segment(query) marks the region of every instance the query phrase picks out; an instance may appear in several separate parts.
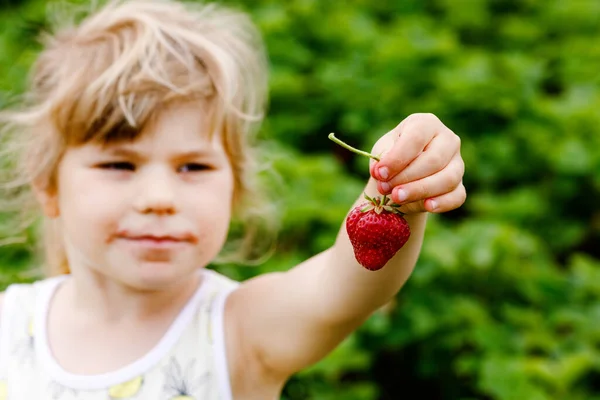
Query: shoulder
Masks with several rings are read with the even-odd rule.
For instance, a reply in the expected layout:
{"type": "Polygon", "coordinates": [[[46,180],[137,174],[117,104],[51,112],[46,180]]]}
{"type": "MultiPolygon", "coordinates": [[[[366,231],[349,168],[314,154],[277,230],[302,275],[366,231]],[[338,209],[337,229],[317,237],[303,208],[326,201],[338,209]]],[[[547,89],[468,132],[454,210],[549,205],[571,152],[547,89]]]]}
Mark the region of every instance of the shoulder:
{"type": "Polygon", "coordinates": [[[206,284],[211,291],[216,293],[228,293],[234,290],[239,286],[240,286],[240,282],[230,278],[213,270],[207,269],[203,271],[204,278],[206,279],[206,284]]]}
{"type": "Polygon", "coordinates": [[[7,313],[8,309],[13,310],[16,308],[22,310],[26,310],[31,309],[39,296],[45,291],[51,290],[53,286],[60,282],[65,277],[61,276],[57,276],[43,279],[28,283],[14,283],[9,285],[4,292],[0,292],[0,317],[7,313]]]}
{"type": "Polygon", "coordinates": [[[22,293],[26,290],[23,290],[33,285],[19,284],[11,284],[2,292],[0,292],[0,330],[2,327],[3,315],[6,315],[8,312],[7,307],[9,308],[16,302],[12,299],[15,297],[15,292],[18,297],[24,297],[22,293]]]}

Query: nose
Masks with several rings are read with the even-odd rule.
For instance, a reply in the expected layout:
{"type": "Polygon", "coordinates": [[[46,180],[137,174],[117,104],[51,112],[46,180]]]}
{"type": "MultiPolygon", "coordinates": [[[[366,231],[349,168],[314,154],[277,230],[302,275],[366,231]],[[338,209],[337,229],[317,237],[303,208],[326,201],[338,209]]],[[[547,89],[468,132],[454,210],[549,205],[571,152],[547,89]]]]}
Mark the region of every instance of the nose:
{"type": "Polygon", "coordinates": [[[134,203],[134,208],[139,212],[143,214],[148,214],[152,213],[162,215],[171,215],[177,212],[175,191],[173,179],[170,173],[163,168],[155,167],[157,168],[149,168],[142,173],[138,174],[138,182],[134,203]]]}

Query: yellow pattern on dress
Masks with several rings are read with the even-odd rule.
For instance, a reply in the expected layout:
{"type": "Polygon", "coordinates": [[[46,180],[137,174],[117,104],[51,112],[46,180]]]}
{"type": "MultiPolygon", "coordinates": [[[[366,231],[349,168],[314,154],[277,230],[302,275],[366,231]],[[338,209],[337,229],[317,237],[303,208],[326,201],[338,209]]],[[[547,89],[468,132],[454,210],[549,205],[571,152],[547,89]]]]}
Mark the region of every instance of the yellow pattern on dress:
{"type": "Polygon", "coordinates": [[[116,385],[112,386],[109,390],[109,395],[111,399],[124,399],[132,397],[138,393],[143,383],[143,378],[140,376],[129,381],[116,385]]]}
{"type": "Polygon", "coordinates": [[[2,381],[0,383],[0,400],[7,400],[8,395],[7,384],[6,382],[2,381]]]}

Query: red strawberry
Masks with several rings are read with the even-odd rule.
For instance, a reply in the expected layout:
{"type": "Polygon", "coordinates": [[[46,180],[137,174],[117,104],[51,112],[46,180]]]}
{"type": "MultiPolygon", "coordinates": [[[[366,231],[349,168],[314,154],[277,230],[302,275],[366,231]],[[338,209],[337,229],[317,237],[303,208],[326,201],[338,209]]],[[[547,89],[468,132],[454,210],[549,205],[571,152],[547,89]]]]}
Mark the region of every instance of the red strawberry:
{"type": "Polygon", "coordinates": [[[353,247],[356,260],[366,269],[375,271],[381,269],[410,238],[410,228],[407,222],[403,217],[403,213],[398,210],[399,205],[394,203],[390,204],[390,199],[385,196],[381,198],[371,198],[365,194],[365,198],[369,201],[354,208],[347,217],[346,228],[353,247]]]}
{"type": "MultiPolygon", "coordinates": [[[[346,229],[354,250],[357,261],[368,270],[379,270],[386,264],[407,241],[410,236],[410,228],[407,222],[403,217],[403,213],[398,210],[399,204],[391,203],[387,196],[372,198],[365,194],[367,202],[356,207],[351,211],[346,220],[346,229]]],[[[335,133],[330,133],[328,137],[334,142],[355,153],[380,161],[379,156],[354,148],[335,137],[335,133]]]]}

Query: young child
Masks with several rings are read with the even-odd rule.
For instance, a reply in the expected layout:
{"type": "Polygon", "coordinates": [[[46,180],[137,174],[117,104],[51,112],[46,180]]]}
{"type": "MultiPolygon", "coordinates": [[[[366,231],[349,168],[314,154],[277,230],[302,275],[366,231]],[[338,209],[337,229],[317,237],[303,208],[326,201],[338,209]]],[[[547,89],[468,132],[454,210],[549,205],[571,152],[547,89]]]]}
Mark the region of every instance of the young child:
{"type": "MultiPolygon", "coordinates": [[[[272,273],[240,283],[203,268],[221,254],[233,216],[244,220],[258,192],[253,178],[256,165],[252,137],[265,109],[267,84],[266,59],[259,35],[246,15],[216,5],[195,5],[156,0],[111,2],[78,24],[67,25],[48,37],[32,71],[30,88],[22,105],[2,114],[5,145],[21,154],[14,183],[26,184],[45,217],[44,245],[53,276],[30,285],[11,284],[0,300],[0,400],[49,399],[277,399],[289,376],[323,358],[401,288],[412,271],[420,251],[428,212],[445,212],[461,206],[466,196],[462,180],[464,170],[459,138],[431,114],[411,115],[379,140],[372,151],[383,157],[371,163],[366,195],[388,194],[401,206],[412,231],[409,241],[380,271],[369,271],[358,264],[342,220],[338,237],[330,248],[283,273],[272,273]]],[[[363,201],[363,193],[357,193],[357,205],[363,201]]]]}

